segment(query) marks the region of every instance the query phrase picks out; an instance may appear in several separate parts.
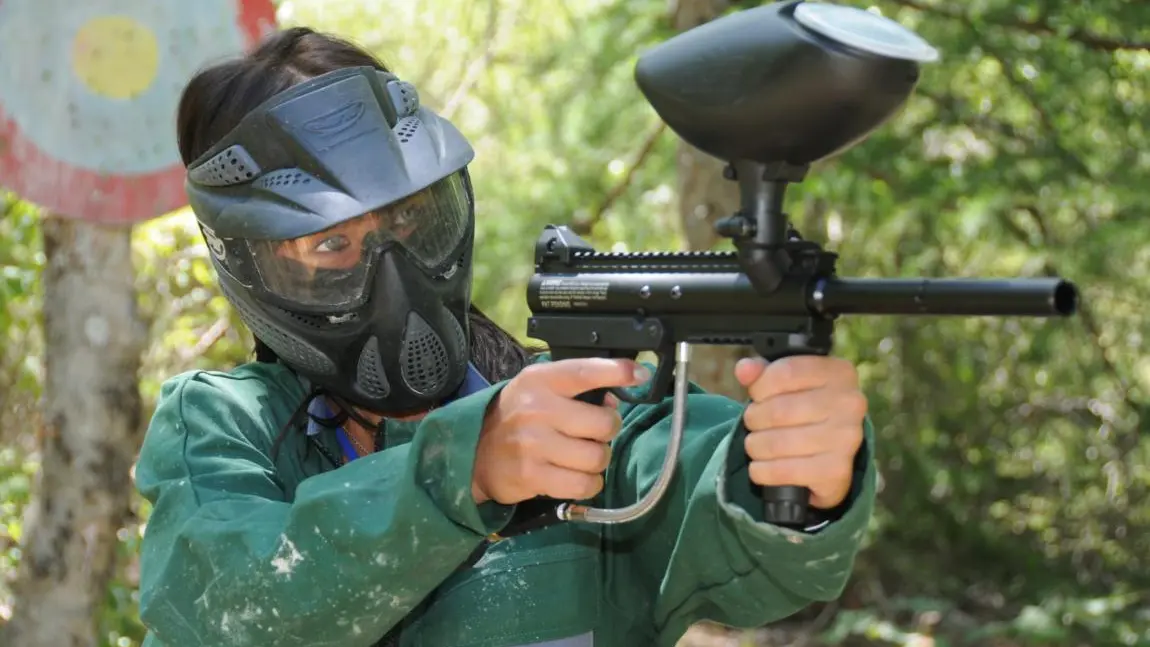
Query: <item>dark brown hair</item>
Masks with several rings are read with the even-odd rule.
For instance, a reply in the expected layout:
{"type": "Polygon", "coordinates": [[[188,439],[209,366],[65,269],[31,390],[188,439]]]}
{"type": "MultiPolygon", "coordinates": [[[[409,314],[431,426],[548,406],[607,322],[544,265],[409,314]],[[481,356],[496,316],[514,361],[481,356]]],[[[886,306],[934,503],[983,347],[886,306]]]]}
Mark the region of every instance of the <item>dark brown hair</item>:
{"type": "MultiPolygon", "coordinates": [[[[347,67],[370,66],[383,71],[390,71],[379,59],[349,41],[304,27],[295,27],[275,33],[246,55],[222,62],[201,70],[190,80],[182,94],[177,113],[177,135],[179,151],[184,165],[188,166],[232,130],[252,110],[275,95],[313,77],[347,67]]],[[[472,305],[469,315],[471,359],[476,368],[487,380],[494,382],[509,378],[531,362],[535,350],[527,348],[472,305]]],[[[274,362],[278,359],[273,351],[257,338],[255,352],[257,361],[274,362]]]]}

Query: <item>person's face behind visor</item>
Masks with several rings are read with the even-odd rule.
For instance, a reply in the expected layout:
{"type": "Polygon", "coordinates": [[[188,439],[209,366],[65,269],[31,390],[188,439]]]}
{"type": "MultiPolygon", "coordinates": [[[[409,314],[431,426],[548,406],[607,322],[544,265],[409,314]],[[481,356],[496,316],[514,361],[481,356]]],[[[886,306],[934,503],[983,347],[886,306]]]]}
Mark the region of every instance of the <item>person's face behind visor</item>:
{"type": "Polygon", "coordinates": [[[343,307],[360,299],[366,288],[375,251],[389,245],[401,245],[424,269],[433,270],[442,264],[464,236],[469,217],[468,201],[462,180],[457,173],[401,201],[336,225],[322,231],[285,241],[254,241],[252,247],[256,266],[265,286],[270,291],[288,300],[308,306],[343,307]]]}
{"type": "MultiPolygon", "coordinates": [[[[391,216],[389,223],[383,221],[390,216],[373,211],[356,219],[341,223],[321,232],[278,244],[274,253],[278,257],[295,261],[303,266],[302,271],[307,279],[314,279],[318,270],[350,270],[360,263],[379,238],[375,234],[384,226],[396,242],[404,242],[415,228],[409,217],[402,213],[391,216]]],[[[409,200],[421,200],[418,195],[409,200]]]]}

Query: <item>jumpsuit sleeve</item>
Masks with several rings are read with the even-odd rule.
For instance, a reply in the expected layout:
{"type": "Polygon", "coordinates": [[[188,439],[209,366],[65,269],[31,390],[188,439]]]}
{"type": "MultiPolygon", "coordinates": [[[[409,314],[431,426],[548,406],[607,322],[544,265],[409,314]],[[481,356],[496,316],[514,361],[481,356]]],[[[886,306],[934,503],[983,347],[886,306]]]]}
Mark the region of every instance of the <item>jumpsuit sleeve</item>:
{"type": "MultiPolygon", "coordinates": [[[[688,416],[676,474],[660,505],[639,521],[609,527],[610,544],[618,550],[617,562],[655,599],[651,610],[660,645],[671,645],[691,625],[704,619],[739,628],[759,627],[791,615],[813,602],[835,600],[845,588],[874,507],[876,475],[872,457],[874,434],[869,418],[864,423],[864,441],[856,458],[852,489],[834,521],[815,532],[794,531],[764,522],[761,502],[749,477],[743,435],[736,434],[745,405],[693,388],[688,400],[688,416]]],[[[664,402],[624,410],[624,427],[615,442],[614,461],[607,478],[606,504],[614,508],[633,503],[650,489],[661,469],[670,434],[672,401],[668,397],[664,402]]]]}
{"type": "Polygon", "coordinates": [[[263,443],[253,442],[243,431],[270,427],[258,398],[240,397],[217,376],[199,373],[172,379],[164,386],[136,468],[137,488],[153,506],[141,552],[140,615],[157,642],[180,647],[266,644],[282,646],[371,645],[398,622],[475,550],[488,534],[500,530],[509,519],[514,507],[490,503],[477,506],[471,496],[471,475],[475,449],[486,407],[498,388],[487,389],[438,410],[423,420],[412,443],[364,457],[334,470],[305,479],[289,502],[263,443]]]}

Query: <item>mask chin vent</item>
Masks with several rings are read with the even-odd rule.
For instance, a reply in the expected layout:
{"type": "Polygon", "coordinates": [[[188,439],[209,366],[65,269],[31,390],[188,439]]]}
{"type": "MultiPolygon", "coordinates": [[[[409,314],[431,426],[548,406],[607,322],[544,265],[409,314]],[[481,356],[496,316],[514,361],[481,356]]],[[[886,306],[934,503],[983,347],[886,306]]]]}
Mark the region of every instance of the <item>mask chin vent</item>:
{"type": "Polygon", "coordinates": [[[407,388],[413,393],[424,396],[434,395],[444,387],[449,373],[448,355],[447,350],[442,340],[424,319],[415,312],[411,312],[408,316],[400,358],[401,376],[407,388]]]}
{"type": "Polygon", "coordinates": [[[390,387],[382,368],[378,346],[378,339],[373,336],[366,343],[359,357],[357,367],[357,382],[360,389],[367,395],[373,398],[385,398],[390,392],[390,387]]]}

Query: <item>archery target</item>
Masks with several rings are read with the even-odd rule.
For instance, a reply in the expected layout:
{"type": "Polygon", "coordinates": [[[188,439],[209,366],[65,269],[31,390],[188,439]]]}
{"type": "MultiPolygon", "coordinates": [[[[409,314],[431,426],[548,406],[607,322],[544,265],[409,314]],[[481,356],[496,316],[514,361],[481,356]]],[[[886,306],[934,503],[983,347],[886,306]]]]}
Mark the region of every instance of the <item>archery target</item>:
{"type": "Polygon", "coordinates": [[[106,221],[144,220],[184,205],[183,174],[176,143],[175,116],[180,94],[189,78],[202,66],[242,52],[274,27],[274,10],[269,0],[24,0],[0,0],[0,184],[65,216],[106,221]]]}

